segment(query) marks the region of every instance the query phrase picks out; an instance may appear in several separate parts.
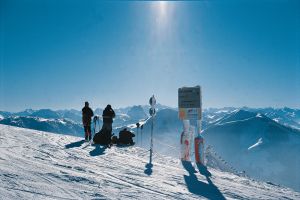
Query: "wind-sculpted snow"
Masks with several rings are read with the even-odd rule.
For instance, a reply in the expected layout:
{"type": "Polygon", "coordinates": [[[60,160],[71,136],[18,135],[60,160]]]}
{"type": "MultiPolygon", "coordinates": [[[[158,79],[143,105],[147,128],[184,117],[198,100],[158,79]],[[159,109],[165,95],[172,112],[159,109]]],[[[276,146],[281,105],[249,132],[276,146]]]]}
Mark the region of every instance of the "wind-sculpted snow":
{"type": "Polygon", "coordinates": [[[226,199],[300,199],[300,194],[289,189],[271,184],[256,181],[210,168],[198,167],[189,162],[182,163],[178,160],[155,154],[153,158],[153,166],[149,165],[149,152],[143,149],[135,147],[113,147],[109,149],[105,149],[100,146],[88,146],[80,138],[60,135],[3,125],[0,125],[0,193],[1,199],[226,199]]]}

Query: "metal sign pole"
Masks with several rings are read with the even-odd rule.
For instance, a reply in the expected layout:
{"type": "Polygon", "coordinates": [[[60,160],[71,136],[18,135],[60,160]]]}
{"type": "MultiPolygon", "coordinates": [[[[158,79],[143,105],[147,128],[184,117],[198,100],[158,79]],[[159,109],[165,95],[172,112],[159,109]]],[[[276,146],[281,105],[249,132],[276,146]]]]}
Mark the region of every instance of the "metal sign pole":
{"type": "Polygon", "coordinates": [[[137,146],[139,143],[139,138],[142,136],[139,136],[139,129],[140,125],[138,121],[136,124],[137,134],[137,146]]]}
{"type": "Polygon", "coordinates": [[[150,149],[150,163],[152,163],[152,159],[153,147],[153,124],[154,126],[153,121],[153,117],[155,116],[152,116],[151,125],[151,134],[150,149]]]}
{"type": "Polygon", "coordinates": [[[153,94],[149,101],[149,103],[151,106],[150,110],[149,108],[149,113],[151,116],[151,133],[150,148],[150,165],[152,162],[153,146],[153,137],[154,121],[154,117],[156,112],[155,108],[156,100],[153,94]]]}

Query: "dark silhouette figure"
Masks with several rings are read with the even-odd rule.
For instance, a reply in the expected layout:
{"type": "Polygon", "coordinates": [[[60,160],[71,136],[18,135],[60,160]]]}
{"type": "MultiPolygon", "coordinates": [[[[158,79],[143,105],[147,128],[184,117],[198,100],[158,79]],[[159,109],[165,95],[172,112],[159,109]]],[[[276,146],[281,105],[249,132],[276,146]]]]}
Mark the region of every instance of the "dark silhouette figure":
{"type": "Polygon", "coordinates": [[[134,145],[133,139],[131,138],[135,137],[135,134],[134,134],[126,129],[125,127],[124,129],[119,132],[119,135],[118,144],[133,145],[134,145]]]}
{"type": "Polygon", "coordinates": [[[105,130],[109,131],[110,133],[112,132],[112,128],[113,118],[115,117],[115,113],[111,106],[111,105],[108,104],[104,110],[102,115],[103,119],[103,124],[102,129],[105,130]]]}
{"type": "Polygon", "coordinates": [[[210,178],[211,174],[207,169],[205,166],[198,165],[200,173],[201,174],[205,176],[208,183],[203,182],[199,181],[196,175],[194,174],[197,173],[197,172],[191,163],[192,162],[186,161],[182,161],[182,164],[184,168],[188,171],[189,175],[189,176],[184,175],[184,178],[189,191],[200,196],[205,197],[205,198],[214,200],[216,199],[221,200],[225,200],[225,198],[218,188],[214,185],[210,178]]]}
{"type": "Polygon", "coordinates": [[[85,139],[86,141],[90,141],[91,139],[91,119],[94,115],[93,111],[92,110],[89,106],[89,103],[87,102],[85,102],[85,106],[82,109],[82,121],[84,128],[85,135],[85,139]]]}

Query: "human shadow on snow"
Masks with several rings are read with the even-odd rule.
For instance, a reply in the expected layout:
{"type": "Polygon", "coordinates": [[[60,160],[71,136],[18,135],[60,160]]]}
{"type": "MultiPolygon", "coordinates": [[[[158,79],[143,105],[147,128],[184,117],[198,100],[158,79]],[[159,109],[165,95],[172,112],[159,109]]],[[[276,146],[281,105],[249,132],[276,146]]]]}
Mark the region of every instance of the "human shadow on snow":
{"type": "Polygon", "coordinates": [[[66,150],[67,149],[71,148],[80,147],[85,141],[86,140],[81,140],[79,141],[78,141],[65,145],[66,150]]]}
{"type": "Polygon", "coordinates": [[[89,152],[90,156],[96,156],[103,155],[107,147],[106,146],[102,146],[98,144],[95,144],[91,146],[95,146],[95,150],[94,148],[93,150],[89,152]]]}
{"type": "Polygon", "coordinates": [[[202,196],[208,199],[212,199],[225,200],[225,198],[220,191],[213,183],[210,178],[211,174],[204,165],[197,165],[199,169],[200,174],[204,175],[205,176],[208,183],[203,182],[198,180],[197,176],[194,174],[197,173],[197,172],[191,163],[192,162],[186,161],[182,161],[182,164],[184,168],[188,171],[189,175],[189,176],[184,175],[184,179],[186,183],[187,187],[190,192],[200,196],[202,196]]]}

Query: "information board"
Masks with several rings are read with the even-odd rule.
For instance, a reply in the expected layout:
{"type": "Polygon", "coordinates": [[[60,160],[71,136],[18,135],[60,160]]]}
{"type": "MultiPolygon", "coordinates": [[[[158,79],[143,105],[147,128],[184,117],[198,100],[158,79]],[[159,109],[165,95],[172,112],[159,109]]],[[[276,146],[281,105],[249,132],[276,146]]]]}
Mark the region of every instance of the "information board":
{"type": "Polygon", "coordinates": [[[200,86],[195,86],[197,87],[187,87],[179,88],[178,91],[178,107],[181,108],[201,108],[201,90],[200,86]]]}
{"type": "Polygon", "coordinates": [[[195,87],[183,87],[178,89],[178,103],[179,113],[179,117],[181,120],[190,119],[201,119],[202,117],[202,110],[201,93],[201,89],[200,85],[195,87]]]}

